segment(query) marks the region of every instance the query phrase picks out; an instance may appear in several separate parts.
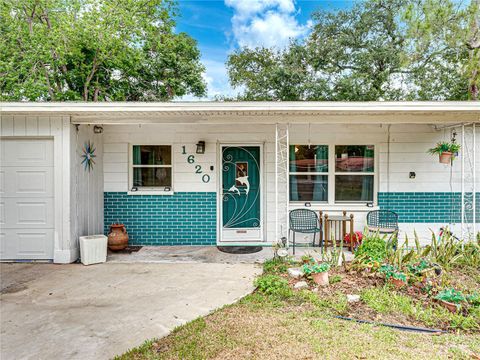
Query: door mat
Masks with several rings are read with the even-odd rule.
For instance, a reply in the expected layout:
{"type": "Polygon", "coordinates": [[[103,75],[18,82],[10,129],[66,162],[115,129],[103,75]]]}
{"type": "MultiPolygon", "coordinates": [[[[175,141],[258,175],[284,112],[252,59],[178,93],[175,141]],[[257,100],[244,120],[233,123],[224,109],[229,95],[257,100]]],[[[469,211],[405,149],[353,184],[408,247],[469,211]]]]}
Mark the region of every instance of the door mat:
{"type": "Polygon", "coordinates": [[[137,252],[144,246],[134,245],[130,245],[132,246],[127,246],[125,249],[116,251],[111,251],[118,254],[127,253],[125,254],[130,254],[133,252],[137,252]]]}
{"type": "Polygon", "coordinates": [[[258,246],[217,246],[217,249],[223,252],[233,254],[248,254],[260,252],[263,248],[264,247],[258,246]]]}

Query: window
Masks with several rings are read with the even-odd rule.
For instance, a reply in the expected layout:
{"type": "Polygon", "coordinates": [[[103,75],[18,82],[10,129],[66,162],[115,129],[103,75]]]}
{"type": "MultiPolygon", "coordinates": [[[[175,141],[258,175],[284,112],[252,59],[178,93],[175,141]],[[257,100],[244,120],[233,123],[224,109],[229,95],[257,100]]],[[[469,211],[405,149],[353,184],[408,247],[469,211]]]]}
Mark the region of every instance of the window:
{"type": "Polygon", "coordinates": [[[170,190],[172,186],[172,157],[171,146],[167,145],[132,145],[132,188],[136,188],[140,190],[170,190]]]}
{"type": "Polygon", "coordinates": [[[374,145],[340,145],[335,147],[335,202],[372,202],[374,198],[373,194],[374,190],[374,145]]]}
{"type": "Polygon", "coordinates": [[[303,202],[318,201],[323,202],[328,201],[328,146],[324,145],[294,145],[290,147],[289,165],[290,177],[290,201],[303,201],[303,202]]]}
{"type": "Polygon", "coordinates": [[[290,184],[290,201],[309,202],[323,202],[330,203],[357,202],[362,203],[374,201],[374,178],[375,174],[374,145],[337,145],[333,146],[323,145],[291,145],[289,158],[290,184]],[[333,150],[333,154],[329,155],[329,150],[333,150]]]}

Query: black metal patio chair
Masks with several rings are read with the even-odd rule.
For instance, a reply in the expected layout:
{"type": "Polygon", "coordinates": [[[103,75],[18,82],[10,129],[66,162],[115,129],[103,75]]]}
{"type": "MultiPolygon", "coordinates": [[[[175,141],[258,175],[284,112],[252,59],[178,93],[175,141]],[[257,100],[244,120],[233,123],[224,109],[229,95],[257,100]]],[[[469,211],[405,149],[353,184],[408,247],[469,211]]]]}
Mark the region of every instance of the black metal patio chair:
{"type": "MultiPolygon", "coordinates": [[[[316,212],[308,209],[296,209],[289,212],[290,227],[289,232],[293,232],[293,254],[295,254],[295,245],[296,247],[295,235],[297,232],[307,234],[313,234],[312,246],[315,246],[315,241],[317,233],[321,234],[322,226],[318,216],[316,212]]],[[[322,245],[322,239],[320,235],[320,248],[322,245]]]]}
{"type": "Polygon", "coordinates": [[[367,213],[366,221],[367,225],[367,229],[370,231],[377,232],[383,234],[393,234],[398,232],[398,214],[392,211],[388,210],[375,210],[367,213]]]}

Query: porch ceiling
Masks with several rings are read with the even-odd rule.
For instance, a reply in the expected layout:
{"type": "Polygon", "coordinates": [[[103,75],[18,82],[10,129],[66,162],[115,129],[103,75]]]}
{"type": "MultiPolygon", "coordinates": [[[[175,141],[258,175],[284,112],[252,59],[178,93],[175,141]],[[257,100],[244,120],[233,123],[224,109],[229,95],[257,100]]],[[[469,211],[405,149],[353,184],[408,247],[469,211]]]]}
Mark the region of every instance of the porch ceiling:
{"type": "Polygon", "coordinates": [[[346,123],[353,124],[384,123],[451,124],[473,122],[480,122],[480,102],[469,102],[203,102],[131,103],[120,102],[112,103],[84,103],[80,102],[46,103],[0,103],[0,114],[5,115],[55,115],[70,116],[73,123],[108,124],[171,123],[202,123],[225,124],[237,122],[257,124],[293,123],[346,123]]]}

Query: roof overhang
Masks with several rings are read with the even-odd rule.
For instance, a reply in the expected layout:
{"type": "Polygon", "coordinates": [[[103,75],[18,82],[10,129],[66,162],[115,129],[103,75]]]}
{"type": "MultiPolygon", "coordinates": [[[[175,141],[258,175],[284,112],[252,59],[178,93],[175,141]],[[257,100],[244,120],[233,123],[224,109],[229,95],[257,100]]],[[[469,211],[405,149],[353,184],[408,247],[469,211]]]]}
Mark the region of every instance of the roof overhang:
{"type": "Polygon", "coordinates": [[[70,116],[73,123],[106,124],[170,123],[203,123],[222,124],[236,122],[258,124],[293,123],[348,123],[352,124],[387,123],[393,124],[398,123],[451,124],[459,123],[480,122],[480,102],[468,101],[440,102],[167,102],[163,103],[155,102],[108,102],[96,103],[74,102],[36,102],[0,103],[0,114],[5,115],[19,115],[70,116]]]}

